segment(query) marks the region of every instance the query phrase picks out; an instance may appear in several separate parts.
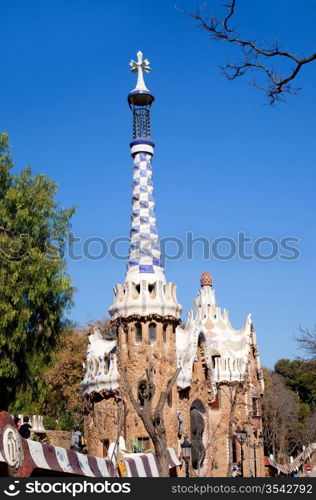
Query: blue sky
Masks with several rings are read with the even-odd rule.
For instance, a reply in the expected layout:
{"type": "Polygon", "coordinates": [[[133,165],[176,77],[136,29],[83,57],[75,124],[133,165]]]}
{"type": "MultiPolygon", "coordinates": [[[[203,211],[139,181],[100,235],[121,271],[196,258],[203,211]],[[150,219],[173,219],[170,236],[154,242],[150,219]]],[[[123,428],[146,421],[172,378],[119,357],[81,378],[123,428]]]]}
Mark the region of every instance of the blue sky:
{"type": "MultiPolygon", "coordinates": [[[[175,8],[175,1],[43,0],[0,0],[1,79],[0,129],[9,132],[16,171],[31,163],[35,173],[49,174],[59,185],[58,198],[64,207],[77,206],[72,230],[80,238],[102,237],[108,240],[129,235],[132,162],[129,152],[132,118],[126,102],[127,93],[135,86],[135,77],[130,73],[128,63],[140,48],[151,62],[152,72],[145,80],[157,98],[152,111],[152,133],[156,146],[153,163],[157,220],[161,237],[171,236],[183,239],[187,230],[211,240],[221,236],[236,239],[240,230],[253,238],[269,236],[279,240],[287,235],[299,238],[300,258],[294,261],[243,261],[237,258],[228,261],[204,260],[200,245],[196,245],[193,260],[182,259],[167,264],[167,279],[176,283],[185,318],[199,287],[199,276],[205,269],[213,273],[218,304],[229,309],[232,325],[239,329],[250,311],[253,315],[263,364],[272,367],[277,358],[298,356],[293,338],[299,325],[313,327],[315,320],[315,86],[316,64],[307,66],[296,81],[302,92],[275,108],[265,105],[264,94],[248,85],[247,77],[231,83],[220,74],[218,66],[234,55],[234,50],[219,43],[210,43],[207,34],[196,28],[193,21],[175,8]]],[[[316,2],[309,0],[243,0],[236,21],[240,28],[259,39],[279,39],[283,46],[299,54],[312,52],[316,10],[316,2]]],[[[106,315],[108,306],[112,303],[112,286],[124,280],[125,262],[106,259],[69,261],[69,270],[77,291],[71,317],[80,323],[106,315]]],[[[188,0],[177,4],[179,8],[194,10],[196,2],[188,0]]]]}

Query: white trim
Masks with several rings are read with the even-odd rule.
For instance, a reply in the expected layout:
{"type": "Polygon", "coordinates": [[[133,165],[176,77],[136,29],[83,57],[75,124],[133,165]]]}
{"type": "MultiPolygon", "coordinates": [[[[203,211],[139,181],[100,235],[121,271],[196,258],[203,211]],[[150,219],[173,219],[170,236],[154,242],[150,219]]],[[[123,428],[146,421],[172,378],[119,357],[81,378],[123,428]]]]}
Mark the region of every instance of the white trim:
{"type": "Polygon", "coordinates": [[[140,152],[145,152],[151,154],[153,157],[154,152],[154,148],[150,145],[146,144],[138,144],[131,147],[131,154],[132,156],[140,152]]]}

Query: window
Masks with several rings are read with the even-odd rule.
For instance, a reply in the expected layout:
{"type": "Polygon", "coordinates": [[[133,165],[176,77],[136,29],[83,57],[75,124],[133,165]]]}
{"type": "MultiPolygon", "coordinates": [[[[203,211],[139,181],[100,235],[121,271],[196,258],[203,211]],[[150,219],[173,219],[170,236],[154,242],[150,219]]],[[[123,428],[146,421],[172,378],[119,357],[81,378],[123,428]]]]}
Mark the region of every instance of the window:
{"type": "Polygon", "coordinates": [[[257,397],[252,397],[252,415],[255,416],[259,416],[259,398],[257,397]]]}
{"type": "Polygon", "coordinates": [[[155,341],[156,339],[156,325],[153,323],[152,322],[149,326],[149,341],[155,341]]]}
{"type": "Polygon", "coordinates": [[[107,353],[105,353],[104,356],[104,374],[107,374],[109,370],[110,361],[109,357],[107,353]]]}
{"type": "Polygon", "coordinates": [[[163,342],[166,343],[167,339],[167,329],[168,325],[165,323],[163,326],[163,342]]]}
{"type": "Polygon", "coordinates": [[[212,358],[212,368],[214,369],[218,367],[219,367],[220,359],[220,355],[213,355],[212,358]]]}
{"type": "Polygon", "coordinates": [[[142,328],[141,324],[137,323],[135,326],[136,330],[136,342],[141,342],[142,340],[142,328]]]}
{"type": "Polygon", "coordinates": [[[156,294],[156,285],[155,283],[153,284],[149,284],[148,286],[148,290],[152,298],[155,298],[156,294]]]}
{"type": "Polygon", "coordinates": [[[237,452],[236,439],[234,436],[232,439],[232,461],[233,463],[237,463],[238,461],[237,456],[237,452]]]}
{"type": "Polygon", "coordinates": [[[103,447],[103,457],[106,458],[108,454],[109,445],[110,443],[109,444],[109,439],[105,439],[101,440],[103,447]]]}
{"type": "Polygon", "coordinates": [[[220,408],[220,390],[221,389],[217,388],[217,391],[215,399],[211,405],[211,409],[214,410],[219,410],[220,408]]]}

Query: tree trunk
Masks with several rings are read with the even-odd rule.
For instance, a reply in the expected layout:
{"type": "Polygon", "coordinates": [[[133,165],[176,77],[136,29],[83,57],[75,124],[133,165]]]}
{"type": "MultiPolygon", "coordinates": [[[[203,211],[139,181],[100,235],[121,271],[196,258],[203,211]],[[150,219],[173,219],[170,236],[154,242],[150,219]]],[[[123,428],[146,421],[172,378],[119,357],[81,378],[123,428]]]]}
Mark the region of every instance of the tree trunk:
{"type": "Polygon", "coordinates": [[[156,460],[157,460],[157,465],[160,477],[169,477],[169,465],[167,445],[166,435],[165,431],[161,432],[162,430],[160,426],[160,428],[155,431],[152,437],[153,444],[154,444],[156,460]]]}

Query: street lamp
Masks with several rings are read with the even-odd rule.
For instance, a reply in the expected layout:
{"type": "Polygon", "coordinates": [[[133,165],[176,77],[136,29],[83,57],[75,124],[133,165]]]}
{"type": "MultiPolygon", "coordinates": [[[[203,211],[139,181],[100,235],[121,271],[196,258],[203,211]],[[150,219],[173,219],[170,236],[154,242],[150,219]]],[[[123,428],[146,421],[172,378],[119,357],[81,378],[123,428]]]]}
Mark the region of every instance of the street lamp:
{"type": "Polygon", "coordinates": [[[191,456],[191,449],[192,445],[191,444],[188,440],[188,436],[184,436],[184,440],[182,444],[181,443],[182,455],[185,462],[185,467],[186,477],[189,477],[189,463],[191,456]]]}
{"type": "Polygon", "coordinates": [[[244,476],[243,472],[244,472],[243,468],[244,456],[243,444],[248,441],[248,434],[246,429],[236,429],[236,437],[241,447],[241,473],[242,477],[244,476]]]}
{"type": "Polygon", "coordinates": [[[262,432],[261,432],[258,438],[258,442],[256,443],[255,441],[251,446],[250,441],[250,437],[249,435],[249,440],[247,444],[254,450],[254,459],[253,457],[254,463],[255,473],[255,477],[257,477],[257,456],[256,451],[259,447],[263,446],[264,442],[264,436],[262,432]]]}

